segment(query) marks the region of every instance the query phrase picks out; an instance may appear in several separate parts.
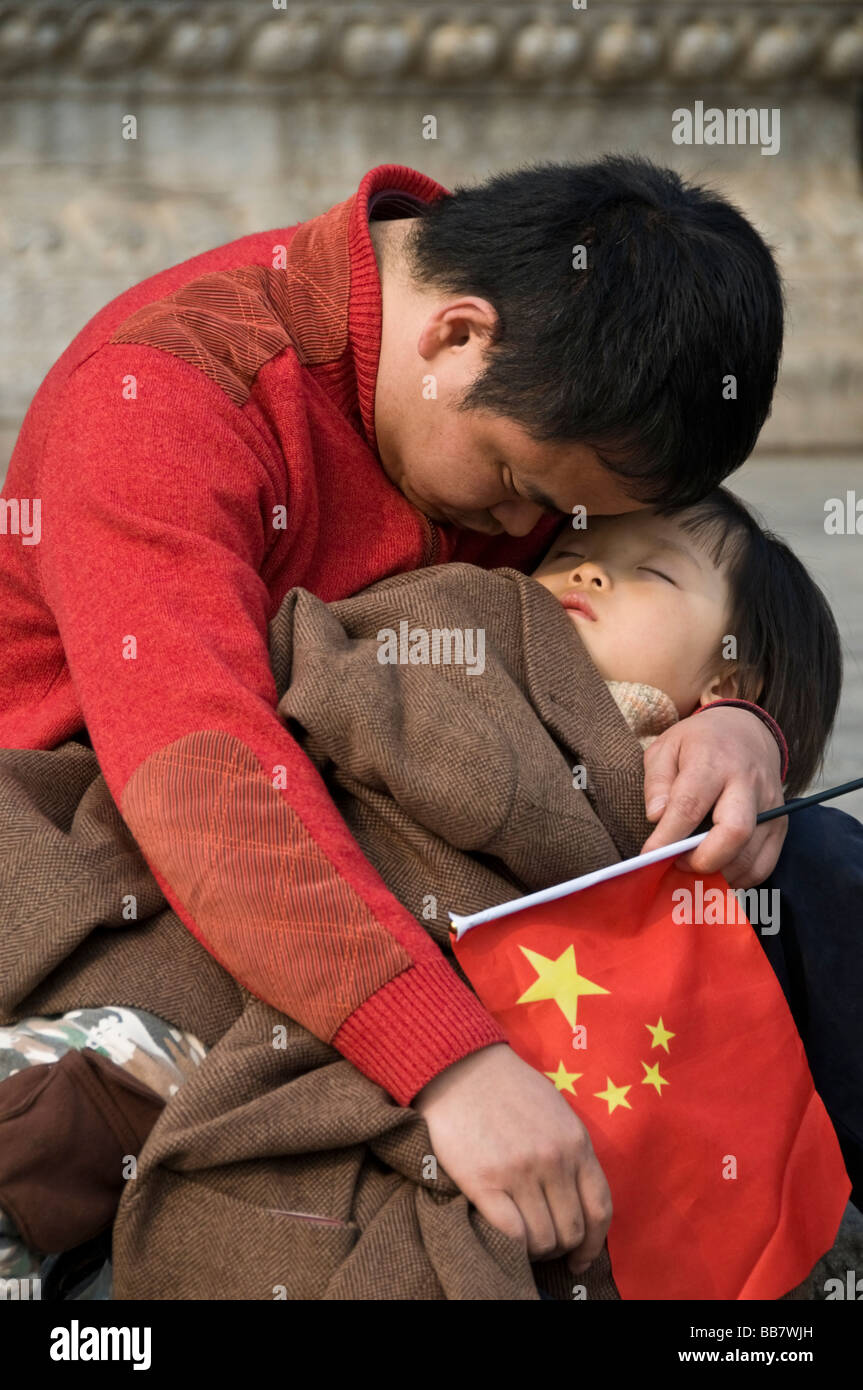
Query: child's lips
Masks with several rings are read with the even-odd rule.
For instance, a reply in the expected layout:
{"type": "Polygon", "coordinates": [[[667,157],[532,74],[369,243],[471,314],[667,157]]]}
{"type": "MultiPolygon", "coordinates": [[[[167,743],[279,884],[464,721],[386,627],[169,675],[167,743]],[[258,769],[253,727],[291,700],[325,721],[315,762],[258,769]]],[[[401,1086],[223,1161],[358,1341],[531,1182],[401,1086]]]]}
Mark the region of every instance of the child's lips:
{"type": "Polygon", "coordinates": [[[567,610],[585,617],[593,622],[597,621],[596,615],[590,603],[580,592],[571,591],[564,594],[560,601],[567,610]]]}

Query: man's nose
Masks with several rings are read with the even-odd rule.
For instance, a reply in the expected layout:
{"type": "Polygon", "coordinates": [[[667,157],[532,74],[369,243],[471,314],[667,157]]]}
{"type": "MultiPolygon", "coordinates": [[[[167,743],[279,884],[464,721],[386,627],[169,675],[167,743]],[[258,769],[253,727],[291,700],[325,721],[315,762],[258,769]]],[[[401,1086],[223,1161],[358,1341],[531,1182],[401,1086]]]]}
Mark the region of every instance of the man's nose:
{"type": "Polygon", "coordinates": [[[570,576],[570,581],[573,585],[596,590],[604,590],[610,587],[610,578],[607,570],[596,561],[584,560],[575,565],[570,576]]]}
{"type": "Polygon", "coordinates": [[[500,503],[490,509],[491,513],[500,523],[508,534],[515,537],[521,537],[529,534],[546,511],[541,505],[522,499],[515,499],[500,503]]]}

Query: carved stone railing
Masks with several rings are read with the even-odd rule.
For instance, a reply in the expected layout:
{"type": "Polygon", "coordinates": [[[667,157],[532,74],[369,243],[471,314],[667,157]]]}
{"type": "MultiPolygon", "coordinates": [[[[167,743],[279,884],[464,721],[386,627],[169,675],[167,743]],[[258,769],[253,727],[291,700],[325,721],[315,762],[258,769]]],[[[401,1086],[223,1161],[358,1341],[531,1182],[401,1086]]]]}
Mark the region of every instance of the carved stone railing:
{"type": "Polygon", "coordinates": [[[89,317],[121,290],[163,267],[255,229],[292,225],[348,195],[365,169],[382,162],[409,163],[452,187],[531,161],[584,159],[605,150],[636,150],[722,188],[749,213],[777,250],[787,282],[791,325],[774,414],[763,435],[765,447],[819,450],[859,446],[863,437],[863,352],[860,341],[863,228],[860,164],[863,17],[859,4],[715,0],[711,3],[518,3],[292,3],[176,3],[166,0],[7,4],[0,2],[0,473],[28,402],[51,363],[89,317]],[[707,106],[771,108],[781,112],[781,146],[773,158],[754,146],[675,145],[673,112],[699,101],[707,106]],[[123,121],[134,115],[136,139],[123,138],[123,121]]]}
{"type": "Polygon", "coordinates": [[[164,83],[213,83],[224,75],[253,81],[298,82],[337,78],[346,84],[427,82],[454,87],[478,83],[611,85],[729,80],[766,87],[803,80],[839,87],[863,78],[863,22],[856,3],[738,3],[722,0],[703,6],[641,2],[627,5],[590,0],[553,4],[296,3],[292,0],[229,4],[150,0],[104,3],[7,5],[0,6],[0,71],[60,74],[93,82],[122,82],[129,71],[151,73],[153,90],[164,91],[164,83]]]}

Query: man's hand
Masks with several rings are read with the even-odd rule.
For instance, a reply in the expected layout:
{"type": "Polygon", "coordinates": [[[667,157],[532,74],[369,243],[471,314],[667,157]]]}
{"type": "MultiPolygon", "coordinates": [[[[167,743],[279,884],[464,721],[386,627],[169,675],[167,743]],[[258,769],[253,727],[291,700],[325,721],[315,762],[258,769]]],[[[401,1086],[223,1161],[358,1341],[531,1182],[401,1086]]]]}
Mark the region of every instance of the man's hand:
{"type": "Polygon", "coordinates": [[[721,705],[673,725],[645,750],[645,799],[647,819],[659,822],[641,850],[645,852],[692,835],[711,809],[714,824],[704,842],[679,862],[691,872],[706,875],[720,870],[732,888],[750,888],[764,881],[776,865],[787,829],[787,818],[780,817],[756,827],[755,816],[762,811],[782,804],[781,761],[776,741],[763,721],[747,710],[721,705]]]}
{"type": "Polygon", "coordinates": [[[453,1181],[491,1224],[525,1245],[530,1260],[550,1259],[569,1253],[568,1265],[574,1274],[582,1273],[601,1252],[612,1215],[611,1194],[585,1128],[553,1084],[518,1057],[507,1044],[483,1048],[445,1069],[422,1089],[411,1104],[426,1120],[435,1155],[453,1181]]]}

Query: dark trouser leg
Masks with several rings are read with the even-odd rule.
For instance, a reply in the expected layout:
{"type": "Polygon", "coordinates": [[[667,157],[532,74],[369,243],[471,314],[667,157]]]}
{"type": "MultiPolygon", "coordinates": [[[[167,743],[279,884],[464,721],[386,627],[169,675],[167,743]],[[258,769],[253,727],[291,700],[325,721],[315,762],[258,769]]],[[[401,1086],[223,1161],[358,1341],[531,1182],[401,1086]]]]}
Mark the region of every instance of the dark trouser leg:
{"type": "Polygon", "coordinates": [[[815,1084],[834,1125],[853,1186],[852,1201],[863,1211],[863,824],[833,807],[815,806],[790,815],[787,836],[775,871],[761,888],[779,890],[780,930],[771,936],[755,932],[779,980],[801,1037],[815,1084]]]}

